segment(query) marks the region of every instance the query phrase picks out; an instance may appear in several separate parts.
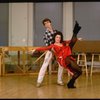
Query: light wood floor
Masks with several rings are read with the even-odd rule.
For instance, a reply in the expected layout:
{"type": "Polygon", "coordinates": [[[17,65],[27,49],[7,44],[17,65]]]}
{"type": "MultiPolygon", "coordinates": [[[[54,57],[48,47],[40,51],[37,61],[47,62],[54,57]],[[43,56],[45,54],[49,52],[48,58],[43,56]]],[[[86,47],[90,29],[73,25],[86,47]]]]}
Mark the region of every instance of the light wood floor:
{"type": "Polygon", "coordinates": [[[36,87],[37,74],[21,76],[22,75],[10,75],[2,77],[0,77],[0,99],[3,98],[31,98],[35,99],[44,98],[51,98],[49,99],[56,98],[74,98],[100,98],[100,73],[93,73],[93,76],[91,77],[86,78],[85,74],[82,75],[76,82],[76,84],[77,88],[73,89],[68,89],[66,86],[67,81],[69,80],[70,76],[68,78],[68,75],[64,73],[63,80],[65,84],[64,86],[60,86],[56,84],[57,76],[57,74],[54,74],[50,75],[46,74],[46,75],[43,82],[42,86],[39,88],[36,87]]]}

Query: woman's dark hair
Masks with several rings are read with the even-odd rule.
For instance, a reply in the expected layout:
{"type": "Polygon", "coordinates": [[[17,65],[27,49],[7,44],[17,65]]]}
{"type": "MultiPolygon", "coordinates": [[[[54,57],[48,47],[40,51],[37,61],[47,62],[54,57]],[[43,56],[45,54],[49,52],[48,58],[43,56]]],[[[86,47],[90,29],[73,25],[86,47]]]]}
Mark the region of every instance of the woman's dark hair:
{"type": "Polygon", "coordinates": [[[54,34],[53,39],[53,43],[55,43],[55,38],[58,34],[59,35],[61,36],[61,40],[60,43],[64,42],[63,41],[63,36],[62,32],[58,31],[55,33],[54,34]]]}
{"type": "Polygon", "coordinates": [[[44,23],[48,21],[51,23],[51,20],[49,18],[45,18],[44,20],[43,18],[42,24],[45,25],[44,23]]]}

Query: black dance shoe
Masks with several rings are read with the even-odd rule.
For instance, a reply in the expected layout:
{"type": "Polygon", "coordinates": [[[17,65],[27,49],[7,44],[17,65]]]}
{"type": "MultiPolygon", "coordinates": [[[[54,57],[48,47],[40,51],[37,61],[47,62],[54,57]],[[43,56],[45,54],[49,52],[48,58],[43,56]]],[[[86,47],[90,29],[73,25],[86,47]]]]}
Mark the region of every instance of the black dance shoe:
{"type": "Polygon", "coordinates": [[[67,87],[70,88],[77,88],[74,86],[75,80],[73,78],[67,83],[67,87]]]}
{"type": "Polygon", "coordinates": [[[77,21],[76,21],[73,31],[73,33],[77,35],[80,30],[81,30],[81,25],[80,27],[77,21]]]}
{"type": "Polygon", "coordinates": [[[67,83],[67,87],[70,88],[76,88],[76,86],[68,84],[67,83]]]}

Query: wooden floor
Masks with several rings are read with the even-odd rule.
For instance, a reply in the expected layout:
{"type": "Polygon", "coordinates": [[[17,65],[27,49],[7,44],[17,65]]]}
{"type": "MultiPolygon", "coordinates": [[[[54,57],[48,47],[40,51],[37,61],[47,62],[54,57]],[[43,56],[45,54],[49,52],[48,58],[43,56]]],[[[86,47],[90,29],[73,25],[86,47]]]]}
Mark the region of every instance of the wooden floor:
{"type": "Polygon", "coordinates": [[[70,79],[70,75],[69,77],[66,73],[65,75],[64,73],[63,80],[65,84],[64,86],[60,86],[56,84],[57,76],[57,74],[54,74],[50,75],[46,74],[46,75],[43,82],[42,86],[39,88],[36,87],[37,74],[29,75],[20,76],[22,75],[10,75],[2,77],[0,77],[0,99],[3,98],[22,98],[29,98],[34,99],[45,98],[49,99],[55,98],[53,99],[62,98],[80,98],[86,98],[84,99],[93,98],[100,98],[100,73],[93,73],[93,76],[91,77],[86,78],[85,74],[82,75],[76,82],[76,84],[77,88],[73,89],[68,89],[66,86],[67,81],[70,79]]]}

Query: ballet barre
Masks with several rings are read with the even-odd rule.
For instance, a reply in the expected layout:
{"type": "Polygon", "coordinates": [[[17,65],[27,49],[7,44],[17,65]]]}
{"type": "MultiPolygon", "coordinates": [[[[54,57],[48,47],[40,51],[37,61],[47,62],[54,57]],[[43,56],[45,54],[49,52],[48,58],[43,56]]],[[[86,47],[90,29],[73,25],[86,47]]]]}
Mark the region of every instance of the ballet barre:
{"type": "MultiPolygon", "coordinates": [[[[22,47],[20,46],[9,46],[7,47],[4,46],[0,47],[1,52],[0,50],[0,76],[4,76],[6,74],[5,71],[5,60],[4,60],[6,55],[6,58],[8,56],[9,58],[9,53],[7,56],[6,52],[9,52],[14,51],[17,55],[17,65],[16,63],[17,67],[18,68],[21,70],[22,74],[25,74],[27,70],[26,71],[25,63],[27,59],[26,58],[27,54],[30,50],[38,48],[39,47],[33,47],[29,46],[31,47],[27,46],[22,47]]],[[[36,62],[35,60],[34,63],[38,62],[38,60],[44,55],[40,56],[37,60],[36,58],[36,62]]],[[[14,63],[14,60],[13,61],[14,63]]]]}

